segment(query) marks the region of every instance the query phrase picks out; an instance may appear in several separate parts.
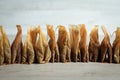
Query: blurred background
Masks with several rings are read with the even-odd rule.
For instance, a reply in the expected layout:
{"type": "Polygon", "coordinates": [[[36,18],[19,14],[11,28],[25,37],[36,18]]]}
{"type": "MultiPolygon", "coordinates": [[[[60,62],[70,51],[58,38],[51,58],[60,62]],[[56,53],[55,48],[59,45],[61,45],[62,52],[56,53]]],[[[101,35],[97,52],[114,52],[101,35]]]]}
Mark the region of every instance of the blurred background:
{"type": "MultiPolygon", "coordinates": [[[[93,26],[97,24],[98,26],[99,24],[99,35],[102,36],[100,39],[100,42],[104,36],[103,35],[103,33],[101,29],[101,25],[104,25],[107,29],[110,34],[112,34],[115,30],[116,28],[120,26],[120,1],[118,0],[0,0],[0,25],[2,25],[6,31],[7,35],[8,34],[11,41],[12,42],[14,38],[17,31],[16,26],[16,24],[20,24],[22,26],[23,32],[23,41],[25,38],[24,34],[25,35],[26,35],[28,27],[40,25],[41,26],[44,33],[46,34],[46,24],[51,24],[55,27],[58,25],[65,25],[67,29],[69,28],[69,24],[86,24],[86,27],[88,32],[88,36],[93,26]]],[[[114,40],[113,36],[111,36],[112,39],[110,40],[114,40]]],[[[57,32],[56,30],[56,34],[57,36],[57,32]]]]}

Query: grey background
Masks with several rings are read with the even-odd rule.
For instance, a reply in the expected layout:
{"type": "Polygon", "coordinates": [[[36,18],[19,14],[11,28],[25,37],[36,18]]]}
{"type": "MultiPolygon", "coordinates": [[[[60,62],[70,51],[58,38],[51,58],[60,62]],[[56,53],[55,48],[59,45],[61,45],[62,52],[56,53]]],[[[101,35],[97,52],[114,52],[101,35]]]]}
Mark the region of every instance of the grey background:
{"type": "MultiPolygon", "coordinates": [[[[23,34],[24,36],[27,32],[28,27],[33,26],[41,25],[43,31],[46,35],[46,24],[53,24],[54,26],[55,27],[60,24],[65,25],[68,30],[68,24],[80,24],[85,23],[88,31],[88,36],[90,32],[90,31],[95,24],[96,26],[96,24],[100,26],[104,24],[111,35],[116,28],[117,26],[118,28],[120,24],[119,19],[120,21],[120,15],[119,17],[120,11],[120,1],[118,0],[0,0],[0,25],[3,25],[8,35],[15,35],[17,31],[16,30],[16,24],[21,24],[21,25],[23,29],[23,34]]],[[[101,30],[101,28],[99,28],[99,35],[103,35],[103,33],[101,30]]]]}

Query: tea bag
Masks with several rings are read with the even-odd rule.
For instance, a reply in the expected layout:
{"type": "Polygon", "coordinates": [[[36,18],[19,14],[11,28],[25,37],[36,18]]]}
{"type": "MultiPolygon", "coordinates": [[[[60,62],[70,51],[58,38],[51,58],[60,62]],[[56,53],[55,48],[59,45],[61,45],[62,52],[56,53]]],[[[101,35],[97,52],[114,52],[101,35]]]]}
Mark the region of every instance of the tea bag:
{"type": "Polygon", "coordinates": [[[76,25],[71,25],[70,30],[70,34],[71,48],[71,57],[72,61],[77,62],[79,59],[80,61],[80,52],[79,48],[80,36],[80,28],[76,25]]]}
{"type": "Polygon", "coordinates": [[[55,39],[55,33],[52,25],[47,25],[47,32],[50,38],[50,39],[48,43],[49,43],[49,45],[51,52],[51,60],[50,61],[54,63],[55,62],[59,62],[59,52],[57,43],[55,39]]]}
{"type": "Polygon", "coordinates": [[[3,37],[2,32],[3,34],[2,27],[1,25],[0,28],[0,64],[1,66],[4,62],[4,52],[3,41],[3,37]]]}
{"type": "Polygon", "coordinates": [[[35,48],[36,48],[36,54],[38,63],[42,64],[47,63],[48,63],[51,57],[51,52],[47,41],[44,34],[43,33],[39,25],[37,29],[38,31],[38,40],[37,40],[35,48]]]}
{"type": "Polygon", "coordinates": [[[18,31],[14,40],[11,47],[11,60],[12,64],[15,63],[21,63],[21,58],[23,46],[22,41],[22,29],[20,25],[16,25],[18,31]]]}
{"type": "Polygon", "coordinates": [[[88,62],[88,57],[89,59],[87,51],[87,46],[86,42],[87,38],[87,31],[85,25],[86,24],[81,24],[77,26],[81,27],[80,28],[80,39],[81,37],[79,45],[80,51],[80,60],[83,62],[88,62]]]}
{"type": "Polygon", "coordinates": [[[30,34],[32,30],[31,26],[30,29],[28,31],[26,40],[24,44],[23,51],[22,59],[22,63],[27,63],[28,61],[28,64],[32,64],[34,61],[35,56],[34,49],[33,47],[31,34],[30,34]]]}
{"type": "Polygon", "coordinates": [[[113,56],[115,63],[120,63],[120,28],[116,28],[118,29],[115,31],[116,36],[115,39],[113,43],[113,51],[114,55],[113,56]]]}
{"type": "Polygon", "coordinates": [[[57,39],[58,46],[60,57],[60,62],[65,62],[63,63],[68,62],[72,61],[71,60],[71,51],[70,47],[71,49],[70,42],[67,31],[65,27],[66,26],[59,25],[58,28],[58,41],[57,39]]]}
{"type": "Polygon", "coordinates": [[[97,62],[98,61],[99,49],[100,45],[99,44],[99,40],[98,31],[98,27],[99,26],[95,25],[92,30],[90,34],[90,40],[88,50],[89,53],[89,57],[90,61],[97,62]]]}
{"type": "Polygon", "coordinates": [[[11,49],[9,40],[4,29],[2,29],[3,33],[2,32],[3,38],[3,45],[4,51],[3,49],[4,53],[4,62],[8,64],[12,63],[11,62],[11,49]]]}
{"type": "Polygon", "coordinates": [[[105,35],[101,43],[101,62],[104,62],[106,58],[108,60],[109,59],[110,64],[112,61],[112,47],[110,43],[110,39],[106,29],[103,25],[102,27],[101,27],[104,34],[105,35]],[[107,55],[108,53],[108,58],[106,57],[107,55]]]}

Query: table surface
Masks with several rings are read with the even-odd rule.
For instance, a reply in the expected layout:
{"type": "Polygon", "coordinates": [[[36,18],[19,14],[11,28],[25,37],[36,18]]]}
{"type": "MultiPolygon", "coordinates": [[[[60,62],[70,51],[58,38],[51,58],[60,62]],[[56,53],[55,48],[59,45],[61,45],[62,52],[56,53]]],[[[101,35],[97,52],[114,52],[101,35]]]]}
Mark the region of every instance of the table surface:
{"type": "Polygon", "coordinates": [[[18,64],[4,65],[0,66],[0,80],[74,80],[72,79],[79,80],[115,80],[113,79],[117,80],[120,80],[120,64],[116,64],[102,63],[90,63],[92,62],[86,63],[82,63],[76,62],[78,63],[74,63],[70,62],[72,63],[55,63],[39,64],[29,64],[31,65],[25,64],[18,64]]]}

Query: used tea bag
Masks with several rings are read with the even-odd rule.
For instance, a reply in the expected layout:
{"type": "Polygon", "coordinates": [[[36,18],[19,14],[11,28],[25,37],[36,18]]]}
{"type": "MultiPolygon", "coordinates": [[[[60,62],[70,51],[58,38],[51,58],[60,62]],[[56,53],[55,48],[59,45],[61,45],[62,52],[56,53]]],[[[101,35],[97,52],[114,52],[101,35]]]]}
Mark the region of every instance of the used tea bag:
{"type": "Polygon", "coordinates": [[[85,25],[86,24],[81,24],[77,26],[80,26],[80,39],[81,37],[79,45],[80,51],[80,60],[83,62],[88,62],[89,57],[87,51],[87,46],[86,42],[87,38],[87,31],[85,25]]]}
{"type": "Polygon", "coordinates": [[[80,36],[80,28],[76,25],[71,25],[70,30],[70,34],[71,48],[71,60],[75,62],[78,62],[76,61],[80,60],[80,52],[79,48],[80,36]]]}
{"type": "Polygon", "coordinates": [[[2,27],[1,25],[0,28],[0,64],[1,66],[4,62],[4,52],[3,41],[3,37],[2,32],[3,34],[2,27]]]}
{"type": "Polygon", "coordinates": [[[101,62],[104,62],[105,60],[105,59],[109,59],[110,64],[112,61],[112,47],[110,43],[110,39],[106,29],[103,25],[102,27],[101,27],[104,34],[105,35],[101,43],[101,47],[100,45],[101,49],[101,62]],[[106,56],[108,53],[108,58],[106,56]]]}
{"type": "Polygon", "coordinates": [[[31,27],[31,29],[30,34],[33,47],[34,51],[34,57],[35,55],[34,59],[34,62],[37,63],[37,57],[35,47],[37,39],[37,31],[38,33],[37,27],[31,27]]]}
{"type": "Polygon", "coordinates": [[[115,35],[115,39],[113,43],[113,49],[114,57],[113,55],[115,63],[120,63],[120,30],[119,26],[115,32],[116,36],[115,35]]]}
{"type": "Polygon", "coordinates": [[[98,26],[96,25],[95,25],[92,30],[90,34],[90,40],[88,49],[89,55],[89,59],[90,61],[97,62],[98,61],[99,49],[99,45],[100,47],[99,42],[98,30],[98,26]]]}
{"type": "Polygon", "coordinates": [[[28,31],[25,43],[24,42],[23,52],[22,59],[22,63],[24,63],[28,62],[28,64],[32,64],[34,61],[35,53],[34,52],[34,48],[33,47],[31,34],[30,34],[32,30],[32,27],[30,27],[30,29],[28,31]]]}
{"type": "Polygon", "coordinates": [[[38,32],[38,40],[37,40],[35,48],[36,48],[36,54],[38,63],[43,64],[49,62],[49,61],[51,57],[51,52],[47,41],[44,34],[43,33],[40,27],[37,28],[38,32]]]}
{"type": "Polygon", "coordinates": [[[55,33],[52,25],[47,25],[47,32],[50,38],[50,39],[48,43],[49,43],[49,45],[51,52],[51,60],[50,61],[54,63],[55,62],[59,62],[59,52],[57,43],[55,39],[55,33]]]}
{"type": "Polygon", "coordinates": [[[4,57],[4,62],[8,64],[12,63],[11,62],[11,49],[9,40],[4,29],[2,29],[3,33],[2,32],[3,40],[3,45],[4,57]]]}
{"type": "Polygon", "coordinates": [[[22,29],[20,25],[16,25],[18,31],[14,40],[11,47],[11,61],[12,65],[14,63],[21,63],[21,56],[23,47],[22,42],[22,29]]]}
{"type": "Polygon", "coordinates": [[[71,53],[70,55],[71,51],[70,47],[71,48],[70,46],[70,42],[67,31],[65,27],[66,26],[59,25],[58,28],[59,28],[58,31],[58,40],[57,41],[59,50],[60,58],[60,62],[70,62],[71,60],[71,53]]]}

